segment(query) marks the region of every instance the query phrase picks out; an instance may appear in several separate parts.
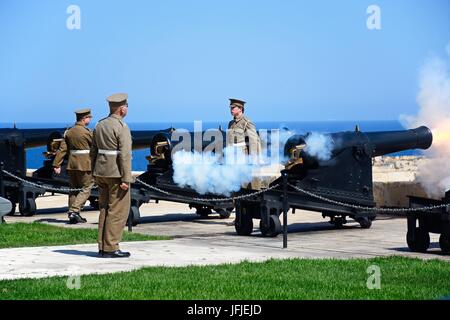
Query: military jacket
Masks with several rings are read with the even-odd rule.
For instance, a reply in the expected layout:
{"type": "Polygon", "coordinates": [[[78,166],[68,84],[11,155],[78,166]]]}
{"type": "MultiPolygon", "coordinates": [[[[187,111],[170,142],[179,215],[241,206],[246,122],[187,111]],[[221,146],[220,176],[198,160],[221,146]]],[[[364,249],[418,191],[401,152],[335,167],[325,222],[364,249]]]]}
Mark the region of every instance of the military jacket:
{"type": "Polygon", "coordinates": [[[67,170],[91,171],[92,169],[90,154],[92,143],[93,134],[91,130],[85,126],[77,122],[73,127],[68,129],[64,134],[64,139],[56,153],[53,163],[53,167],[61,167],[65,157],[68,156],[67,170]]]}
{"type": "Polygon", "coordinates": [[[113,114],[108,117],[99,121],[96,126],[93,137],[93,145],[91,155],[93,166],[93,175],[98,177],[119,178],[125,183],[132,183],[131,161],[132,141],[130,129],[120,116],[113,114]]]}

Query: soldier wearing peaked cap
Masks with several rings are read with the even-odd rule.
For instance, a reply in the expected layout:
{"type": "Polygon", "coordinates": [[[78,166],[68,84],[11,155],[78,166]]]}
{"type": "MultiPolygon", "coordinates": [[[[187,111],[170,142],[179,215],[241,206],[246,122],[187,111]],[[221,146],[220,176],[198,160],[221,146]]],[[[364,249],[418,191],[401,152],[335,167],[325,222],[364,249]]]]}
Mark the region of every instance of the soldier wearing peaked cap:
{"type": "MultiPolygon", "coordinates": [[[[260,138],[256,130],[256,127],[252,121],[244,115],[245,105],[246,102],[238,99],[230,99],[230,111],[233,118],[229,123],[226,138],[226,143],[227,147],[232,146],[243,151],[243,154],[249,156],[252,161],[257,162],[262,148],[260,138]]],[[[256,181],[242,187],[249,188],[260,189],[260,184],[256,181]]],[[[235,219],[233,222],[226,224],[229,225],[234,225],[237,223],[235,219]]]]}
{"type": "Polygon", "coordinates": [[[261,152],[261,142],[254,123],[244,115],[245,105],[246,102],[238,99],[230,99],[230,111],[233,118],[228,124],[227,141],[227,146],[234,146],[242,149],[245,154],[257,157],[261,152]]]}
{"type": "Polygon", "coordinates": [[[92,117],[90,109],[83,109],[75,111],[76,121],[75,125],[64,132],[64,139],[61,143],[59,148],[56,153],[53,163],[54,171],[57,175],[61,173],[61,166],[65,158],[68,157],[67,171],[69,175],[70,187],[74,189],[82,189],[79,191],[69,193],[69,223],[73,224],[86,222],[85,218],[81,217],[80,212],[90,195],[94,183],[91,170],[92,170],[90,151],[92,144],[92,132],[88,127],[92,117]]]}
{"type": "Polygon", "coordinates": [[[132,182],[131,165],[131,158],[132,142],[130,130],[123,119],[127,115],[128,109],[127,94],[121,93],[112,95],[107,98],[110,109],[110,115],[98,122],[94,131],[93,147],[91,153],[93,168],[93,173],[96,182],[99,187],[99,206],[100,210],[98,236],[99,252],[99,257],[112,258],[130,257],[130,253],[121,251],[118,246],[122,239],[123,232],[129,213],[131,201],[130,192],[130,183],[132,182]]]}

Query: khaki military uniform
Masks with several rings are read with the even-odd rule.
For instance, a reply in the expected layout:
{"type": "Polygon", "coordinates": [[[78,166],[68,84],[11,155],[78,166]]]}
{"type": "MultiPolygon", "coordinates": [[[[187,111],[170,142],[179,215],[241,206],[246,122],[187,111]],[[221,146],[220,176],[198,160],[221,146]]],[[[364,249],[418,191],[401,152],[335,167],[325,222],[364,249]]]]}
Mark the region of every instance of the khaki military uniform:
{"type": "MultiPolygon", "coordinates": [[[[242,150],[244,155],[250,155],[250,160],[254,163],[259,163],[259,157],[262,151],[262,147],[260,138],[256,130],[256,127],[253,122],[242,113],[240,116],[235,118],[229,122],[227,134],[227,146],[233,146],[242,150]]],[[[252,183],[242,185],[243,188],[257,189],[257,190],[261,189],[261,181],[258,179],[253,179],[252,183]]],[[[243,109],[246,101],[235,99],[230,99],[230,107],[238,106],[243,109]]]]}
{"type": "Polygon", "coordinates": [[[111,114],[110,116],[98,122],[94,132],[93,146],[91,154],[93,166],[93,174],[99,189],[99,206],[100,210],[98,242],[100,250],[108,252],[119,250],[119,244],[122,239],[123,232],[129,213],[131,202],[130,189],[124,190],[119,187],[121,183],[132,183],[131,162],[132,139],[130,129],[119,115],[111,114]]]}
{"type": "Polygon", "coordinates": [[[74,189],[81,189],[81,191],[73,192],[69,192],[69,212],[79,213],[90,196],[94,181],[91,171],[92,167],[90,155],[90,151],[92,144],[93,133],[89,128],[77,122],[74,127],[67,130],[64,135],[64,139],[61,143],[60,147],[57,151],[53,163],[53,167],[61,167],[65,157],[68,155],[67,171],[69,176],[70,187],[74,189]]]}
{"type": "Polygon", "coordinates": [[[261,143],[259,135],[257,133],[256,128],[253,122],[242,114],[241,116],[229,122],[228,126],[227,141],[227,147],[232,145],[237,147],[242,148],[245,154],[258,156],[261,152],[261,143]]]}

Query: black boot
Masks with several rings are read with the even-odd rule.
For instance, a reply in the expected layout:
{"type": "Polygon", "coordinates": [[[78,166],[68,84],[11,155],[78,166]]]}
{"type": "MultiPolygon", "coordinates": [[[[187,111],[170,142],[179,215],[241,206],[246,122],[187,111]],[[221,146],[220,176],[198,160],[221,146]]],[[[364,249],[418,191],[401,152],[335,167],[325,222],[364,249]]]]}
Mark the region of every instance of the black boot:
{"type": "Polygon", "coordinates": [[[109,252],[103,251],[103,253],[102,257],[107,258],[126,258],[130,257],[130,253],[128,252],[124,252],[120,250],[115,250],[117,251],[109,252]]]}
{"type": "Polygon", "coordinates": [[[82,223],[86,223],[88,221],[85,218],[81,217],[81,215],[79,213],[71,212],[69,214],[69,223],[72,224],[82,223]]]}

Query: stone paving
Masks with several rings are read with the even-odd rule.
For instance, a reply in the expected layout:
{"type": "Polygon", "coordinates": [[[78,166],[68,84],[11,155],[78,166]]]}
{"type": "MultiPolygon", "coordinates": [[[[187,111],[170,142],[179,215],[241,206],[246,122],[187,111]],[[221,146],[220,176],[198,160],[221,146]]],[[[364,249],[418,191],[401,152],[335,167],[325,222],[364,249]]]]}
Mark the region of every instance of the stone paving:
{"type": "MultiPolygon", "coordinates": [[[[423,254],[411,252],[407,247],[405,239],[406,231],[406,219],[382,216],[374,221],[371,229],[361,229],[358,224],[351,220],[341,229],[336,229],[321,217],[320,213],[297,210],[295,214],[288,214],[288,249],[282,249],[282,234],[276,238],[263,238],[258,229],[258,221],[254,220],[255,228],[253,234],[247,238],[235,235],[234,227],[229,225],[233,218],[221,219],[216,214],[202,220],[187,205],[165,202],[144,204],[141,208],[142,222],[132,230],[143,234],[172,236],[174,240],[141,242],[126,242],[121,244],[121,248],[133,253],[130,259],[107,259],[97,258],[97,244],[73,245],[44,247],[0,249],[0,280],[9,279],[34,278],[128,271],[147,266],[178,266],[235,263],[245,260],[252,261],[262,261],[272,258],[367,258],[393,255],[450,261],[450,256],[441,254],[438,243],[438,235],[431,234],[431,246],[428,253],[423,254]]],[[[10,216],[6,217],[7,223],[36,221],[69,228],[97,228],[98,211],[86,210],[81,214],[89,220],[87,224],[67,225],[66,206],[67,196],[45,196],[37,200],[38,212],[34,217],[10,216]]]]}

